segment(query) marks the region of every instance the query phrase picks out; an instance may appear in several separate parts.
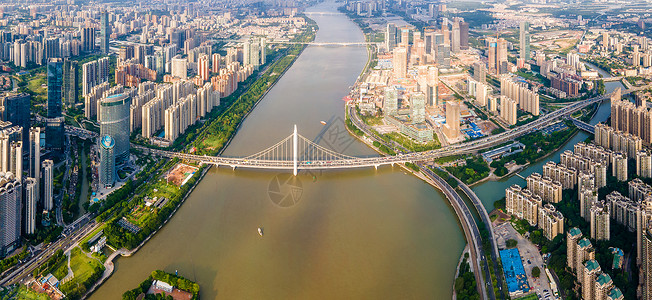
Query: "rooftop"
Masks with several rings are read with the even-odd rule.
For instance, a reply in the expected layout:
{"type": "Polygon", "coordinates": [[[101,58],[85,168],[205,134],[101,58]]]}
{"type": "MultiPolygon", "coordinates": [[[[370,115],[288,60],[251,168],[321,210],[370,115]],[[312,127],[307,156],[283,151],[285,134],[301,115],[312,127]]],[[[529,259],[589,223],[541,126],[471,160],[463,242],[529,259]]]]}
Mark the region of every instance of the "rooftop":
{"type": "Polygon", "coordinates": [[[622,297],[623,297],[623,295],[619,288],[615,287],[611,289],[608,294],[608,299],[612,300],[619,299],[622,297]]]}
{"type": "Polygon", "coordinates": [[[579,228],[575,227],[569,230],[569,235],[573,237],[577,236],[581,236],[582,234],[581,230],[579,228]]]}
{"type": "Polygon", "coordinates": [[[609,274],[605,273],[601,273],[596,280],[597,283],[601,286],[609,285],[612,284],[612,280],[609,274]]]}
{"type": "Polygon", "coordinates": [[[596,260],[593,259],[586,262],[585,263],[585,268],[589,270],[589,271],[598,270],[600,269],[600,265],[599,264],[596,260]]]}

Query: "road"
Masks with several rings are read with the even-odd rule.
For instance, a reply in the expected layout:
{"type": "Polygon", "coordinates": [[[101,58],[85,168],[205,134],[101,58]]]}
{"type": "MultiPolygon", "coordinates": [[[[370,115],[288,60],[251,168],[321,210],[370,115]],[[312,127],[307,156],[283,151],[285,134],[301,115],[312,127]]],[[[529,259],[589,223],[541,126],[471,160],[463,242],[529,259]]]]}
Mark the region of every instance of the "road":
{"type": "Polygon", "coordinates": [[[496,300],[491,284],[491,280],[485,281],[485,278],[491,278],[489,269],[486,263],[480,263],[486,260],[481,250],[482,240],[479,230],[471,212],[465,202],[460,196],[449,184],[423,164],[418,164],[421,170],[420,174],[426,175],[426,181],[439,189],[443,192],[458,216],[460,223],[461,224],[471,251],[471,258],[470,262],[473,266],[474,274],[476,280],[478,292],[484,300],[488,297],[493,300],[496,300]],[[479,270],[483,270],[484,275],[479,270]]]}
{"type": "Polygon", "coordinates": [[[22,265],[0,280],[0,285],[5,286],[11,285],[17,283],[21,283],[32,276],[34,269],[51,257],[56,251],[60,249],[65,251],[68,248],[78,242],[88,233],[97,228],[98,224],[87,215],[85,215],[72,227],[68,227],[63,231],[72,233],[50,244],[40,253],[32,257],[29,261],[22,265]]]}
{"type": "Polygon", "coordinates": [[[491,246],[491,255],[494,262],[493,266],[497,281],[499,286],[500,294],[501,299],[505,299],[505,291],[507,287],[502,284],[504,283],[502,270],[499,267],[498,261],[500,256],[499,255],[498,248],[496,243],[495,234],[491,219],[490,219],[486,209],[481,201],[473,191],[464,183],[459,179],[453,176],[452,177],[456,179],[458,183],[458,187],[464,192],[471,201],[478,212],[489,233],[489,238],[491,246]]]}

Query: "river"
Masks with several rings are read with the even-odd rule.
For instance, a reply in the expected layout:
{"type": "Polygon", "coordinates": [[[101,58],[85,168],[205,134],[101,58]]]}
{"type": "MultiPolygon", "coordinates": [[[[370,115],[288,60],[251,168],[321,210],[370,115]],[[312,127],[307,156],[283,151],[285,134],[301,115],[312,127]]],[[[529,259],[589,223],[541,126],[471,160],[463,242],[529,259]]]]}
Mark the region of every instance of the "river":
{"type": "MultiPolygon", "coordinates": [[[[116,259],[116,272],[89,298],[94,299],[118,299],[124,291],[134,288],[154,270],[159,269],[180,274],[200,283],[202,299],[450,299],[456,265],[465,242],[455,214],[442,194],[429,185],[397,168],[384,167],[377,170],[369,169],[300,174],[291,186],[281,184],[277,194],[275,179],[285,180],[288,174],[223,168],[212,168],[168,224],[132,257],[116,259]],[[296,200],[290,205],[278,205],[277,195],[289,195],[293,192],[296,200]],[[257,227],[264,227],[264,237],[258,236],[257,227]]],[[[268,147],[289,135],[295,123],[301,135],[312,139],[326,129],[320,144],[351,155],[374,155],[368,147],[346,135],[333,140],[333,134],[343,131],[344,104],[342,100],[368,60],[366,49],[358,47],[319,47],[309,46],[247,118],[227,149],[225,155],[249,155],[268,147]],[[321,120],[330,121],[327,126],[320,125],[321,120]]],[[[316,37],[319,42],[359,42],[364,40],[362,33],[345,15],[311,15],[320,27],[316,37]]],[[[338,3],[320,3],[307,11],[336,12],[338,3]]]]}
{"type": "MultiPolygon", "coordinates": [[[[525,180],[516,176],[511,176],[498,181],[487,181],[471,187],[475,193],[479,195],[488,212],[494,209],[494,202],[505,196],[505,189],[514,184],[525,186],[526,184],[525,180]]],[[[519,174],[526,177],[535,172],[542,173],[542,168],[544,164],[551,160],[558,162],[560,161],[560,154],[567,150],[573,150],[575,143],[583,141],[591,135],[583,131],[580,131],[557,151],[538,162],[533,164],[522,170],[519,174]]],[[[595,115],[589,123],[594,125],[607,119],[610,115],[610,101],[606,100],[601,103],[595,115]]],[[[626,89],[620,82],[605,82],[606,93],[610,93],[618,87],[626,89]]],[[[594,65],[586,63],[588,67],[596,70],[604,77],[611,77],[608,73],[594,65]]]]}

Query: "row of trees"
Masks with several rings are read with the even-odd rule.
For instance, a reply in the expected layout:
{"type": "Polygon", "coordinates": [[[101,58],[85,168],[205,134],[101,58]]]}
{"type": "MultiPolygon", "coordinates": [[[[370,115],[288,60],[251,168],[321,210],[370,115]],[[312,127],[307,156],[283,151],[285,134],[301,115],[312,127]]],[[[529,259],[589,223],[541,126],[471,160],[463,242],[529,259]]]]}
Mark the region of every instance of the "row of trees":
{"type": "Polygon", "coordinates": [[[465,256],[460,266],[458,276],[455,280],[454,287],[456,294],[456,298],[462,300],[473,300],[480,299],[479,295],[476,288],[476,281],[473,272],[471,272],[469,264],[467,260],[469,256],[466,252],[465,256]]]}

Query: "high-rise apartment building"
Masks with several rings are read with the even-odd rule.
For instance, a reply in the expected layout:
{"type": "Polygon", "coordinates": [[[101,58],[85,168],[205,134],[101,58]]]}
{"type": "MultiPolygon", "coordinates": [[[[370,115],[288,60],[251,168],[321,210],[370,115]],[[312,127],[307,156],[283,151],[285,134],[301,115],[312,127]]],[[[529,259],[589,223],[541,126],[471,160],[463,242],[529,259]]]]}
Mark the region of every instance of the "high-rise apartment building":
{"type": "Polygon", "coordinates": [[[542,177],[541,174],[535,172],[526,178],[527,188],[535,195],[539,196],[542,200],[546,202],[557,203],[561,201],[562,195],[562,185],[559,181],[555,181],[548,177],[542,177]]]}
{"type": "Polygon", "coordinates": [[[517,122],[517,101],[514,100],[506,96],[501,95],[500,100],[500,115],[503,120],[510,125],[515,125],[517,122]]]}
{"type": "Polygon", "coordinates": [[[548,240],[552,240],[559,234],[563,234],[563,224],[564,218],[561,212],[557,211],[555,207],[550,204],[545,204],[539,211],[539,215],[538,219],[539,223],[539,227],[543,230],[543,234],[548,240]]]}
{"type": "Polygon", "coordinates": [[[538,116],[540,112],[540,103],[539,94],[535,91],[529,89],[527,83],[523,82],[517,82],[511,77],[504,75],[500,77],[501,89],[501,95],[504,95],[518,102],[519,107],[524,111],[528,112],[535,116],[538,116]]]}
{"type": "Polygon", "coordinates": [[[636,159],[636,174],[641,177],[648,178],[652,177],[652,156],[649,150],[645,149],[637,152],[636,159]]]}
{"type": "Polygon", "coordinates": [[[91,53],[95,51],[95,29],[91,27],[86,27],[82,29],[82,51],[87,53],[91,53]]]}
{"type": "Polygon", "coordinates": [[[601,268],[599,264],[594,258],[583,263],[583,267],[582,274],[578,274],[577,276],[580,280],[581,285],[582,289],[582,300],[589,300],[593,299],[595,288],[595,282],[597,278],[602,272],[601,268]]]}
{"type": "Polygon", "coordinates": [[[210,70],[214,73],[219,73],[220,65],[221,55],[217,53],[213,53],[215,54],[212,54],[212,70],[210,70]]]}
{"type": "Polygon", "coordinates": [[[612,176],[616,177],[619,181],[627,181],[628,177],[628,171],[627,158],[626,154],[622,153],[618,152],[620,153],[616,153],[613,155],[612,164],[612,176]]]}
{"type": "Polygon", "coordinates": [[[567,265],[571,270],[575,270],[577,265],[577,244],[582,237],[582,233],[580,229],[576,227],[570,229],[567,233],[567,238],[566,242],[567,246],[567,265]]]}
{"type": "Polygon", "coordinates": [[[203,81],[205,82],[210,80],[210,78],[209,57],[207,55],[203,55],[199,57],[197,64],[198,70],[198,74],[203,81]]]}
{"type": "Polygon", "coordinates": [[[610,240],[610,206],[603,201],[596,201],[591,208],[590,226],[590,230],[591,238],[595,240],[610,240]]]}
{"type": "Polygon", "coordinates": [[[0,203],[3,203],[0,206],[0,255],[5,256],[15,249],[20,245],[21,226],[22,186],[21,182],[17,180],[14,174],[9,172],[5,173],[0,173],[0,203]]]}
{"type": "Polygon", "coordinates": [[[94,61],[88,62],[82,65],[82,95],[85,96],[91,92],[94,87],[109,80],[109,71],[110,57],[104,57],[94,61]]]}

